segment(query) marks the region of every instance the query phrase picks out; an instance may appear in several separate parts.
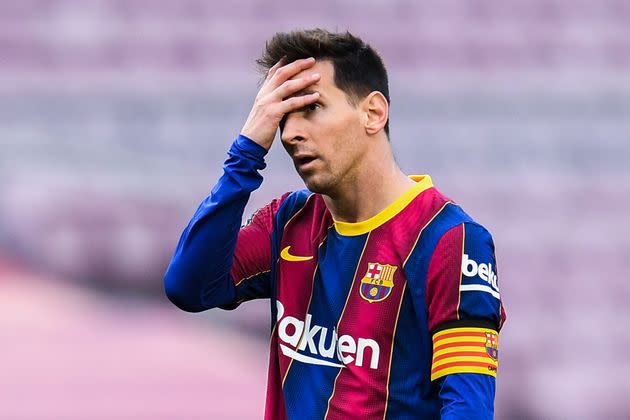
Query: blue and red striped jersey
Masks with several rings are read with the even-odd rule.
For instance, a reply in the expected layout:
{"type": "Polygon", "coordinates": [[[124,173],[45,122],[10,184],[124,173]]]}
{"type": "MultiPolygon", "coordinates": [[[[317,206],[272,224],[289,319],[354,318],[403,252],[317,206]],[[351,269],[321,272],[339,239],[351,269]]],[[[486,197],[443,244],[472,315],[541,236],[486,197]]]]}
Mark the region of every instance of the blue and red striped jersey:
{"type": "MultiPolygon", "coordinates": [[[[229,275],[222,276],[232,284],[201,288],[199,303],[191,304],[187,310],[200,310],[213,306],[231,309],[248,300],[267,297],[271,301],[272,328],[265,419],[360,419],[461,418],[491,418],[498,361],[498,332],[506,318],[499,292],[493,239],[486,229],[472,220],[459,206],[435,189],[430,176],[414,176],[416,184],[377,215],[363,222],[347,223],[333,220],[321,196],[304,190],[286,194],[256,212],[247,225],[233,232],[234,240],[221,255],[229,255],[229,275]],[[223,293],[219,300],[212,293],[223,293]]],[[[219,227],[208,206],[196,214],[183,236],[167,276],[167,284],[181,281],[184,250],[203,220],[209,218],[219,227]]],[[[264,154],[240,137],[232,148],[231,158],[244,159],[245,151],[264,154]]],[[[206,202],[221,202],[221,179],[206,202]]],[[[169,297],[182,307],[183,293],[170,292],[169,297]]],[[[231,173],[225,183],[234,182],[231,173]]]]}

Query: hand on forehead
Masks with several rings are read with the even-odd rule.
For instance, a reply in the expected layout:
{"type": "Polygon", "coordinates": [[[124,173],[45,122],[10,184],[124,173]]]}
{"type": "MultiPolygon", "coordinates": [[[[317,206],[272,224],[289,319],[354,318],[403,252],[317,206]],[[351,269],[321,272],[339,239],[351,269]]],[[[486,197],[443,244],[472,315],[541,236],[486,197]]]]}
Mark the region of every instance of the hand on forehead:
{"type": "Polygon", "coordinates": [[[322,75],[322,80],[328,76],[328,74],[332,72],[332,64],[328,61],[316,61],[314,65],[299,72],[289,79],[295,79],[308,77],[313,74],[318,73],[322,75]]]}

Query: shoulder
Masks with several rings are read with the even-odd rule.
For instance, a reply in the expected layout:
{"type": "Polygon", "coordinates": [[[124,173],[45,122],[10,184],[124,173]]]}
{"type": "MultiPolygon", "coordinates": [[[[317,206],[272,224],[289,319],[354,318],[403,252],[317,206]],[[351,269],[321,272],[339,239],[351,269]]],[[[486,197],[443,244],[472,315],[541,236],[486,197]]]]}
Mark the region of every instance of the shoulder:
{"type": "Polygon", "coordinates": [[[436,239],[441,240],[447,233],[451,233],[455,229],[459,229],[471,239],[478,239],[482,242],[488,240],[492,241],[492,236],[487,228],[474,219],[454,200],[446,196],[436,188],[432,186],[427,192],[430,200],[434,203],[432,207],[436,209],[430,224],[426,227],[435,231],[436,239]]]}
{"type": "Polygon", "coordinates": [[[321,196],[305,189],[295,191],[287,192],[278,198],[276,198],[263,207],[255,211],[245,225],[258,222],[263,218],[266,224],[282,227],[299,214],[313,218],[314,217],[326,218],[329,213],[321,196]]]}
{"type": "Polygon", "coordinates": [[[284,194],[281,199],[281,203],[278,209],[277,218],[280,221],[284,220],[285,223],[298,212],[306,206],[308,202],[313,200],[314,194],[307,189],[303,189],[284,194]]]}
{"type": "Polygon", "coordinates": [[[315,194],[310,191],[306,189],[297,190],[292,192],[286,193],[283,197],[283,206],[288,207],[300,207],[304,205],[309,199],[312,199],[315,194]]]}
{"type": "Polygon", "coordinates": [[[276,225],[283,226],[292,219],[297,217],[318,218],[327,218],[329,213],[324,201],[320,194],[313,193],[307,189],[302,189],[285,194],[278,209],[276,217],[276,225]]]}

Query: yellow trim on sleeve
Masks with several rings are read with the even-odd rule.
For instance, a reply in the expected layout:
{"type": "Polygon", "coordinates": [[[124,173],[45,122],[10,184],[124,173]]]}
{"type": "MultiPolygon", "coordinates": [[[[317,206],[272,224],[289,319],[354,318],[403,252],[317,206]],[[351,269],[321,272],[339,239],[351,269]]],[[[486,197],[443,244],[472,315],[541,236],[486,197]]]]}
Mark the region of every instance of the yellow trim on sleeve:
{"type": "Polygon", "coordinates": [[[433,187],[432,178],[428,175],[412,175],[409,177],[417,183],[411,187],[392,203],[380,212],[368,219],[364,221],[353,223],[348,222],[334,221],[335,228],[338,233],[345,236],[356,236],[364,234],[382,225],[391,219],[405,208],[414,198],[427,189],[433,187]]]}

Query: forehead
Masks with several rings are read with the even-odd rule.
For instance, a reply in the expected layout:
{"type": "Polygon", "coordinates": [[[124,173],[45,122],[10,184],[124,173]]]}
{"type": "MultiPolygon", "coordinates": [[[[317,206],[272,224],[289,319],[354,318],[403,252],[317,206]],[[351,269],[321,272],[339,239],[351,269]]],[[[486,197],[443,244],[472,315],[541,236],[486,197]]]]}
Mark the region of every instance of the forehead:
{"type": "Polygon", "coordinates": [[[332,76],[334,75],[334,66],[330,60],[317,60],[313,66],[309,68],[304,70],[292,77],[293,78],[301,77],[315,73],[321,73],[323,77],[324,74],[332,76]]]}
{"type": "Polygon", "coordinates": [[[290,78],[293,79],[307,77],[315,73],[320,73],[321,79],[315,84],[311,85],[310,89],[316,90],[321,92],[323,91],[327,93],[333,93],[337,91],[344,93],[336,87],[334,80],[334,67],[331,61],[327,60],[321,60],[323,61],[318,61],[311,67],[303,71],[290,78]]]}

